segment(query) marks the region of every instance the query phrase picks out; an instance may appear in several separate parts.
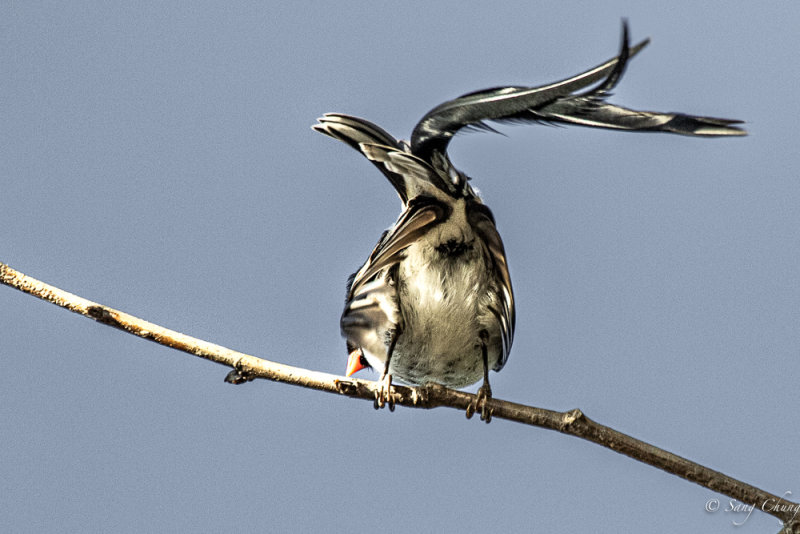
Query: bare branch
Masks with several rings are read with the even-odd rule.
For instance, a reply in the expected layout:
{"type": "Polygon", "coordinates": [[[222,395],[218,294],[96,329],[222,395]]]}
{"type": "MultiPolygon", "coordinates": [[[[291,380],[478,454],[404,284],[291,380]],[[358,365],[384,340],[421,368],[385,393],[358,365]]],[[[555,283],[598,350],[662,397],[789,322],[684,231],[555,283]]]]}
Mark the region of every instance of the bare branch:
{"type": "MultiPolygon", "coordinates": [[[[176,332],[125,313],[82,298],[22,274],[0,262],[0,283],[7,285],[95,320],[144,338],[232,368],[225,380],[232,383],[240,383],[260,378],[373,401],[380,385],[376,382],[346,378],[276,363],[239,352],[176,332]]],[[[747,504],[751,504],[781,520],[786,525],[781,532],[800,532],[800,505],[777,496],[595,422],[588,418],[577,408],[563,413],[492,398],[487,401],[493,417],[554,430],[590,441],[747,504]]],[[[417,388],[395,385],[390,393],[391,404],[421,408],[447,407],[464,410],[475,401],[475,395],[432,384],[417,388]]]]}

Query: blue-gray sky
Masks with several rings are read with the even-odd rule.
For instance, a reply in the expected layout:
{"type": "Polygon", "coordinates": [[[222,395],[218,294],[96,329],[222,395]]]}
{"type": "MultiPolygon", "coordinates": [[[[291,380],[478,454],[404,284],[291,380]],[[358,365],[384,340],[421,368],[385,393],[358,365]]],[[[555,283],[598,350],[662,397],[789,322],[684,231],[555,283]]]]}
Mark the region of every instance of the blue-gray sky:
{"type": "MultiPolygon", "coordinates": [[[[451,143],[451,157],[481,191],[504,237],[518,304],[516,340],[506,368],[490,377],[497,397],[559,410],[579,407],[596,420],[768,490],[800,498],[797,409],[800,404],[800,151],[798,147],[798,3],[618,2],[414,3],[18,3],[0,6],[2,137],[0,141],[0,261],[71,292],[195,336],[279,362],[334,373],[343,373],[346,357],[338,326],[346,277],[365,259],[381,232],[399,213],[399,200],[381,174],[356,152],[308,129],[318,115],[334,111],[363,116],[403,139],[428,109],[461,93],[502,84],[543,84],[577,73],[616,54],[622,16],[629,17],[633,41],[649,36],[654,41],[632,64],[611,100],[631,107],[745,119],[750,137],[711,140],[539,126],[502,127],[505,136],[469,133],[451,143]]],[[[110,329],[7,288],[0,288],[0,518],[5,531],[325,531],[423,530],[507,532],[778,532],[776,519],[728,512],[727,498],[572,437],[497,420],[488,426],[450,410],[375,412],[370,404],[274,383],[224,384],[226,369],[110,329]],[[713,497],[722,501],[716,514],[704,510],[713,497]]]]}

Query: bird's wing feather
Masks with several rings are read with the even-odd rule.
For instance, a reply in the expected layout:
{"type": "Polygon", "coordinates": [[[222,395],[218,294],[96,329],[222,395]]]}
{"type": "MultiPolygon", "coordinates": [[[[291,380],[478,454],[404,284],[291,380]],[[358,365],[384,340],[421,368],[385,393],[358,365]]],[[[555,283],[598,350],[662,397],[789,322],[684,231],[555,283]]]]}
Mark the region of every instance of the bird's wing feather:
{"type": "MultiPolygon", "coordinates": [[[[313,125],[312,129],[345,143],[364,154],[363,144],[375,144],[390,147],[395,150],[403,151],[404,147],[400,142],[382,128],[367,120],[348,115],[335,113],[327,113],[318,119],[318,124],[313,125]]],[[[374,160],[370,158],[378,169],[384,174],[393,186],[404,203],[408,200],[407,188],[403,175],[392,171],[379,161],[374,160]]]]}
{"type": "Polygon", "coordinates": [[[564,98],[533,113],[531,120],[562,122],[590,127],[634,131],[666,132],[690,136],[747,136],[746,130],[733,126],[744,121],[710,117],[696,116],[673,112],[658,112],[633,110],[585,97],[564,98]]]}
{"type": "Polygon", "coordinates": [[[340,325],[342,334],[347,340],[348,352],[352,353],[354,349],[359,348],[367,351],[367,359],[371,355],[385,362],[386,352],[385,334],[395,329],[399,321],[399,314],[396,289],[395,285],[390,283],[386,276],[382,276],[366,284],[359,285],[358,291],[349,297],[341,318],[340,325]]]}
{"type": "Polygon", "coordinates": [[[385,335],[397,327],[400,320],[395,283],[391,279],[390,270],[402,259],[404,251],[432,227],[446,219],[449,212],[448,207],[438,201],[418,197],[410,201],[408,207],[401,215],[395,226],[384,234],[367,261],[353,277],[349,287],[346,304],[340,322],[342,333],[352,345],[368,350],[367,356],[374,356],[382,360],[386,359],[386,350],[385,335]]]}
{"type": "Polygon", "coordinates": [[[499,302],[492,309],[499,322],[502,334],[502,355],[493,369],[498,372],[504,365],[510,352],[513,340],[515,325],[515,309],[513,291],[504,248],[501,238],[496,228],[494,220],[490,210],[485,205],[474,205],[468,215],[471,226],[475,229],[487,246],[494,273],[495,281],[498,287],[497,292],[500,298],[499,302]]]}
{"type": "Polygon", "coordinates": [[[448,195],[454,195],[458,189],[454,183],[445,180],[443,176],[436,172],[429,163],[408,152],[385,145],[362,143],[360,148],[364,155],[376,164],[382,164],[387,172],[402,176],[408,198],[412,198],[420,196],[436,196],[436,189],[448,195]]]}
{"type": "Polygon", "coordinates": [[[603,128],[643,131],[659,131],[698,136],[746,135],[744,131],[734,126],[742,121],[702,117],[672,113],[644,112],[630,110],[609,104],[603,100],[619,81],[629,60],[648,44],[649,39],[629,48],[627,23],[623,23],[622,43],[619,55],[588,71],[555,83],[537,87],[514,86],[493,88],[467,94],[438,106],[425,115],[415,128],[411,140],[411,151],[420,157],[427,158],[435,151],[443,153],[454,134],[462,129],[494,130],[483,121],[511,122],[559,122],[603,128]],[[601,82],[597,87],[580,94],[572,94],[597,82],[601,82]]]}
{"type": "Polygon", "coordinates": [[[449,208],[441,202],[428,197],[416,197],[410,201],[407,208],[400,216],[397,222],[384,236],[378,243],[367,261],[355,275],[352,282],[348,298],[357,293],[365,283],[370,282],[376,274],[401,260],[403,252],[407,248],[428,231],[433,226],[445,220],[449,215],[449,208]]]}

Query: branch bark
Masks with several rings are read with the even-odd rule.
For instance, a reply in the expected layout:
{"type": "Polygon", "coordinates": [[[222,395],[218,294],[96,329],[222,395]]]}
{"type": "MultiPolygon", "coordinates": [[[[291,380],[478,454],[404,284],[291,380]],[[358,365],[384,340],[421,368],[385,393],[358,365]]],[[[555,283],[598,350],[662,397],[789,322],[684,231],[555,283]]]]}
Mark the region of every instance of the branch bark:
{"type": "MultiPolygon", "coordinates": [[[[100,322],[138,336],[232,368],[224,380],[236,384],[260,378],[372,401],[379,387],[378,383],[312,371],[265,360],[176,332],[125,313],[82,298],[20,273],[0,262],[0,283],[14,288],[100,322]]],[[[578,409],[559,412],[492,398],[487,401],[493,417],[557,431],[587,440],[747,504],[751,504],[782,521],[784,525],[782,532],[800,532],[800,504],[792,502],[600,424],[588,418],[578,409]]],[[[475,395],[433,384],[416,388],[392,385],[389,404],[418,408],[446,407],[464,410],[477,399],[475,395]]]]}

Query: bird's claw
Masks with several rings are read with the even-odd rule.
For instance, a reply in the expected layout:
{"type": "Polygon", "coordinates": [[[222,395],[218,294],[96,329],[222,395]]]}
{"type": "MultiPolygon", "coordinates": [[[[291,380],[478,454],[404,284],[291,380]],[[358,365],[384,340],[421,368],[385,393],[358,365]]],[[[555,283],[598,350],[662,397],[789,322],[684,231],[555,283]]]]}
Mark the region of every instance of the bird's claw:
{"type": "Polygon", "coordinates": [[[376,397],[374,403],[375,410],[383,408],[387,403],[390,411],[394,412],[395,406],[393,396],[391,390],[392,374],[385,374],[380,380],[380,384],[376,393],[376,397]]]}
{"type": "Polygon", "coordinates": [[[481,415],[480,419],[488,424],[491,422],[492,416],[492,410],[489,408],[487,400],[492,398],[492,394],[491,389],[487,382],[478,389],[475,401],[468,405],[466,411],[466,416],[469,420],[479,407],[481,415]]]}

